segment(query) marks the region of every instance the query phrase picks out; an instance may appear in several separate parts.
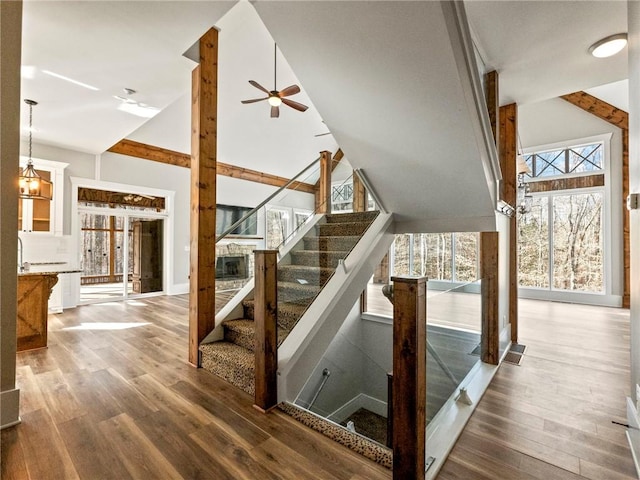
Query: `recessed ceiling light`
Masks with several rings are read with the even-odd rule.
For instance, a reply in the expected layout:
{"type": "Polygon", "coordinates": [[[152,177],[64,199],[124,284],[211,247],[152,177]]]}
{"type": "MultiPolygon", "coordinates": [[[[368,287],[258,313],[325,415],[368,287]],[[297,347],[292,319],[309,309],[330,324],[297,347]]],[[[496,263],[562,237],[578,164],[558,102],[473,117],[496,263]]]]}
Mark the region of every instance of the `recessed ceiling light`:
{"type": "Polygon", "coordinates": [[[627,44],[627,33],[620,33],[618,34],[612,35],[602,39],[595,43],[589,48],[589,52],[595,57],[600,58],[604,58],[612,56],[621,51],[627,44]]]}
{"type": "Polygon", "coordinates": [[[81,86],[90,90],[96,91],[100,90],[98,88],[79,81],[73,79],[56,73],[48,70],[42,70],[42,72],[50,76],[69,82],[79,86],[81,86]]]}

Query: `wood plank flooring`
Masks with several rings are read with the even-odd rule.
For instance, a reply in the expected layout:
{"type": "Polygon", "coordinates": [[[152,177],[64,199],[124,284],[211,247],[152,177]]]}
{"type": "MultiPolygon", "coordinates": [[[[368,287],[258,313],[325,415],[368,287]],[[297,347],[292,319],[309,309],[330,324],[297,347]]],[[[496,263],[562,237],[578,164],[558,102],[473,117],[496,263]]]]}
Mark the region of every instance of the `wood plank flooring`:
{"type": "MultiPolygon", "coordinates": [[[[314,479],[369,480],[391,479],[390,472],[303,426],[278,411],[264,416],[253,408],[251,398],[213,375],[187,365],[187,296],[161,297],[85,306],[50,316],[49,348],[18,354],[18,385],[21,390],[21,425],[1,431],[1,479],[12,479],[314,479]]],[[[636,479],[623,428],[610,421],[626,422],[624,405],[629,379],[629,316],[626,310],[521,300],[521,340],[528,348],[522,366],[503,364],[440,473],[438,479],[636,479]]]]}
{"type": "Polygon", "coordinates": [[[520,299],[519,304],[520,342],[528,347],[521,366],[504,363],[500,368],[438,476],[441,480],[468,479],[627,479],[637,478],[625,435],[625,428],[611,422],[626,423],[625,398],[629,393],[629,310],[536,301],[520,299]]]}
{"type": "Polygon", "coordinates": [[[21,425],[1,431],[1,478],[5,480],[90,479],[249,479],[389,479],[389,471],[307,428],[279,411],[264,415],[253,408],[251,397],[207,372],[195,369],[187,363],[188,296],[173,296],[83,306],[50,316],[49,348],[21,353],[17,355],[17,382],[21,392],[21,425]]]}

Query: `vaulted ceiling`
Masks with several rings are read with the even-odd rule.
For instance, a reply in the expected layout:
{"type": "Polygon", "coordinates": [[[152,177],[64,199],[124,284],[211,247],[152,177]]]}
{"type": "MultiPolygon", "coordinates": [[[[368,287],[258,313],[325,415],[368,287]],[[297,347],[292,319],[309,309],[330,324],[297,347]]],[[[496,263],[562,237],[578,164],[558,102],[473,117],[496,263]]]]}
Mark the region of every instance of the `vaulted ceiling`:
{"type": "MultiPolygon", "coordinates": [[[[476,180],[486,177],[486,152],[482,144],[478,113],[470,110],[468,81],[440,5],[435,2],[339,2],[109,1],[24,1],[22,96],[41,102],[34,111],[34,141],[99,154],[124,137],[183,152],[189,152],[191,61],[182,55],[212,25],[220,29],[219,94],[219,160],[283,176],[292,176],[325,149],[335,151],[339,142],[353,166],[362,167],[389,203],[386,208],[404,212],[406,223],[420,216],[438,217],[487,215],[492,207],[490,184],[476,180]],[[278,55],[278,88],[298,82],[303,91],[293,99],[311,106],[304,114],[282,107],[280,119],[270,119],[265,103],[241,105],[240,101],[261,94],[246,82],[251,79],[272,88],[274,38],[283,53],[278,55]],[[133,99],[162,110],[150,121],[117,109],[124,88],[136,89],[133,99]],[[61,75],[97,88],[91,90],[46,73],[61,75]],[[407,192],[424,192],[423,199],[410,198],[407,192]],[[424,174],[418,177],[409,173],[418,166],[424,174]],[[330,129],[334,135],[314,137],[330,129]]],[[[484,65],[499,70],[502,102],[531,103],[565,93],[621,81],[620,87],[599,90],[614,99],[627,77],[624,55],[600,61],[588,55],[588,45],[605,36],[626,30],[626,3],[617,1],[544,2],[472,0],[465,2],[471,30],[484,65]]]]}

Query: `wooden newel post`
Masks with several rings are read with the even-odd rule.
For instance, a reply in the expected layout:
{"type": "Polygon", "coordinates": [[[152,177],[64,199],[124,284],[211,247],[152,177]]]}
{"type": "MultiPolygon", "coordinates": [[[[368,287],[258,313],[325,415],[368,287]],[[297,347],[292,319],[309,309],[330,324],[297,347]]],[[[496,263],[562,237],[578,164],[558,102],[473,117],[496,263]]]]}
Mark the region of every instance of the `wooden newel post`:
{"type": "Polygon", "coordinates": [[[482,318],[481,333],[481,360],[486,363],[497,365],[499,361],[499,301],[498,278],[498,257],[499,237],[498,232],[481,232],[479,245],[480,257],[481,301],[482,318]]]}
{"type": "Polygon", "coordinates": [[[277,250],[255,250],[255,286],[254,290],[255,352],[255,407],[262,412],[266,412],[277,405],[277,307],[277,250]]]}
{"type": "Polygon", "coordinates": [[[331,173],[332,161],[331,152],[325,151],[320,152],[320,172],[319,187],[316,212],[323,214],[331,214],[331,173]]]}
{"type": "Polygon", "coordinates": [[[394,287],[393,292],[394,313],[393,318],[393,382],[392,386],[393,418],[393,480],[423,480],[425,476],[426,380],[426,277],[392,277],[394,287]]]}

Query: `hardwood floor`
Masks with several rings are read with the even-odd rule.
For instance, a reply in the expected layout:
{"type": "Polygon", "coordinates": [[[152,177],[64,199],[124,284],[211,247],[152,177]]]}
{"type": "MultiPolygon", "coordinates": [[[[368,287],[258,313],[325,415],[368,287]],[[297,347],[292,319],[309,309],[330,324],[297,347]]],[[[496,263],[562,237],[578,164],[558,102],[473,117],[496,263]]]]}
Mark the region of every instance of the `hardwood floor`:
{"type": "MultiPolygon", "coordinates": [[[[253,408],[251,397],[205,371],[187,365],[187,296],[165,296],[98,305],[88,305],[50,316],[49,348],[18,354],[18,385],[21,390],[21,425],[1,431],[1,479],[13,479],[291,479],[390,479],[392,473],[305,427],[278,411],[264,416],[253,408]]],[[[438,479],[634,479],[633,465],[622,427],[612,424],[612,420],[625,423],[624,397],[628,394],[629,370],[629,311],[521,300],[521,342],[528,347],[522,366],[503,364],[440,473],[438,479]]]]}
{"type": "Polygon", "coordinates": [[[50,317],[49,348],[18,354],[17,382],[21,392],[21,425],[1,431],[1,479],[54,479],[270,479],[388,479],[389,471],[307,428],[279,411],[264,415],[253,408],[252,398],[206,371],[196,369],[187,364],[187,296],[152,298],[79,307],[50,317]]]}
{"type": "Polygon", "coordinates": [[[521,366],[503,363],[440,473],[437,479],[574,479],[587,478],[595,480],[637,478],[625,435],[625,428],[611,422],[626,423],[625,398],[629,393],[629,310],[524,300],[519,300],[520,342],[528,347],[521,366]]]}

